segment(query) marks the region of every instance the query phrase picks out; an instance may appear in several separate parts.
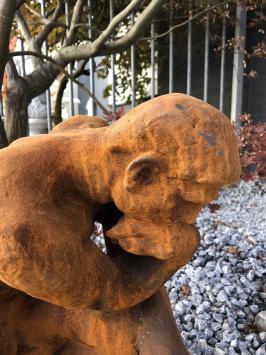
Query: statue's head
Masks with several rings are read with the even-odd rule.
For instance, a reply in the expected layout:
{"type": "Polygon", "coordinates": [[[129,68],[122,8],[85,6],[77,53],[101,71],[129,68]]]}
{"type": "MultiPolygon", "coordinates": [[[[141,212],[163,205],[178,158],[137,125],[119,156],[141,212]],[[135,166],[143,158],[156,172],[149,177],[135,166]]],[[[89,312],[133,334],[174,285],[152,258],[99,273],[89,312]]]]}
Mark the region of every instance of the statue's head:
{"type": "MultiPolygon", "coordinates": [[[[128,220],[138,221],[142,224],[151,224],[161,226],[183,224],[193,224],[198,213],[205,204],[216,198],[219,190],[222,186],[232,184],[240,178],[240,168],[237,143],[231,124],[226,116],[205,102],[183,94],[168,94],[149,101],[133,109],[120,120],[108,129],[108,157],[109,161],[113,201],[124,214],[124,223],[128,220]]],[[[117,238],[121,246],[127,238],[121,235],[121,241],[115,226],[109,236],[117,238]]],[[[127,250],[139,254],[144,254],[148,250],[140,252],[135,245],[134,250],[128,246],[127,250]]],[[[152,250],[147,255],[157,256],[152,250]]]]}

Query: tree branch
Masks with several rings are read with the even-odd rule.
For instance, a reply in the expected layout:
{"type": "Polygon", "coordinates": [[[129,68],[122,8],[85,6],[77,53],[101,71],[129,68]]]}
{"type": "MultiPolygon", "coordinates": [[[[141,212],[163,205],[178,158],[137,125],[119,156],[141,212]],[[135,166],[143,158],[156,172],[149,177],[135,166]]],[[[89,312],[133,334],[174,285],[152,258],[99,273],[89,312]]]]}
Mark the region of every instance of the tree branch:
{"type": "Polygon", "coordinates": [[[6,66],[6,71],[5,69],[8,79],[8,83],[12,83],[16,82],[19,78],[19,75],[16,66],[14,62],[13,57],[11,57],[7,63],[6,66]]]}
{"type": "MultiPolygon", "coordinates": [[[[98,37],[93,43],[94,48],[97,50],[105,43],[107,39],[109,39],[112,34],[119,24],[125,20],[128,16],[139,8],[142,2],[142,0],[134,0],[130,2],[128,6],[117,15],[115,16],[107,27],[98,37]]],[[[160,4],[164,1],[159,0],[160,4]]],[[[155,2],[153,0],[151,3],[155,2]]]]}
{"type": "Polygon", "coordinates": [[[61,0],[59,0],[58,3],[57,7],[55,9],[51,18],[51,20],[48,20],[45,18],[42,19],[45,21],[45,25],[41,32],[40,33],[36,35],[35,39],[38,46],[38,47],[42,47],[41,46],[47,38],[48,36],[54,28],[60,26],[65,27],[65,26],[57,22],[58,18],[62,15],[63,11],[63,1],[61,0]]]}
{"type": "MultiPolygon", "coordinates": [[[[20,32],[21,30],[22,35],[24,38],[28,49],[35,52],[40,52],[41,50],[41,46],[37,46],[39,45],[36,43],[35,37],[31,35],[30,31],[24,18],[19,10],[17,10],[16,13],[15,19],[16,19],[20,32]]],[[[33,62],[33,66],[36,67],[37,67],[40,62],[40,59],[37,59],[35,56],[32,62],[33,62]]]]}
{"type": "Polygon", "coordinates": [[[166,36],[176,29],[181,27],[187,24],[191,21],[201,16],[210,11],[229,3],[230,1],[227,0],[220,3],[207,8],[199,12],[193,16],[188,18],[188,19],[178,24],[173,26],[168,30],[163,33],[160,34],[153,37],[145,37],[138,39],[141,40],[155,40],[163,37],[166,36]]]}
{"type": "Polygon", "coordinates": [[[68,46],[63,48],[58,52],[54,54],[54,58],[61,66],[65,66],[68,63],[78,60],[88,59],[97,55],[106,55],[118,52],[132,45],[136,39],[145,29],[160,7],[163,3],[163,0],[152,0],[139,17],[134,26],[123,38],[113,42],[104,43],[112,34],[117,25],[126,18],[128,14],[129,14],[139,6],[141,2],[140,0],[134,0],[126,8],[111,21],[109,25],[95,41],[84,44],[68,46]]]}
{"type": "MultiPolygon", "coordinates": [[[[58,72],[57,77],[60,72],[62,72],[69,79],[71,80],[81,88],[87,95],[91,97],[96,104],[104,111],[102,112],[110,113],[101,103],[91,91],[82,83],[77,80],[74,76],[70,74],[61,66],[55,60],[48,56],[44,55],[40,53],[29,51],[19,51],[15,52],[9,53],[9,57],[12,57],[24,55],[35,56],[46,60],[52,64],[53,64],[53,66],[58,68],[58,72]]],[[[41,94],[44,90],[40,91],[42,92],[36,91],[38,92],[29,92],[30,97],[33,98],[41,94]]],[[[29,79],[30,75],[28,75],[25,79],[29,84],[29,79]]]]}
{"type": "Polygon", "coordinates": [[[79,22],[80,21],[84,5],[84,0],[77,0],[77,1],[74,7],[73,12],[72,18],[69,31],[64,42],[64,46],[68,46],[73,44],[75,39],[76,31],[77,33],[77,28],[76,26],[79,22]]]}
{"type": "MultiPolygon", "coordinates": [[[[39,95],[47,89],[57,77],[61,71],[66,72],[63,68],[69,63],[73,62],[76,60],[86,60],[97,55],[106,55],[118,52],[122,49],[128,48],[145,29],[162,4],[163,4],[163,0],[152,0],[143,12],[139,16],[134,26],[130,32],[130,35],[126,35],[124,39],[120,39],[114,42],[104,43],[113,33],[118,24],[126,18],[126,17],[140,6],[141,2],[140,0],[135,0],[130,3],[120,14],[113,18],[113,19],[109,25],[95,41],[84,44],[74,45],[65,47],[54,53],[53,58],[41,55],[41,54],[29,51],[24,53],[42,58],[46,58],[47,62],[38,64],[40,65],[31,73],[25,77],[28,85],[29,94],[32,98],[39,95]]],[[[93,97],[92,93],[86,88],[82,87],[82,84],[72,79],[78,85],[90,96],[93,97]]],[[[103,111],[108,111],[99,102],[97,103],[103,111]]],[[[24,52],[15,52],[10,55],[22,55],[24,52]]],[[[93,99],[98,101],[96,98],[93,99]]]]}
{"type": "Polygon", "coordinates": [[[159,9],[163,2],[162,0],[152,0],[151,2],[139,16],[131,30],[124,36],[114,41],[109,42],[104,46],[104,50],[107,54],[111,54],[124,49],[135,42],[136,40],[149,24],[156,13],[159,9]]]}
{"type": "MultiPolygon", "coordinates": [[[[66,75],[64,75],[62,79],[61,77],[60,83],[57,90],[56,95],[54,109],[54,113],[53,118],[55,126],[61,122],[62,122],[62,100],[63,94],[67,84],[68,79],[66,75]]],[[[88,76],[88,73],[86,73],[85,67],[88,62],[89,61],[84,60],[80,65],[78,69],[73,74],[72,72],[73,77],[77,78],[81,75],[87,74],[88,76]]]]}
{"type": "Polygon", "coordinates": [[[27,4],[25,4],[25,6],[32,14],[38,18],[42,19],[42,21],[49,21],[44,17],[39,13],[40,12],[35,11],[32,7],[27,4]]]}
{"type": "Polygon", "coordinates": [[[31,41],[32,37],[30,33],[29,29],[26,22],[21,13],[18,9],[16,12],[15,18],[22,35],[27,43],[29,43],[31,41]]]}
{"type": "Polygon", "coordinates": [[[22,4],[26,2],[26,0],[16,0],[16,9],[18,9],[22,4]]]}

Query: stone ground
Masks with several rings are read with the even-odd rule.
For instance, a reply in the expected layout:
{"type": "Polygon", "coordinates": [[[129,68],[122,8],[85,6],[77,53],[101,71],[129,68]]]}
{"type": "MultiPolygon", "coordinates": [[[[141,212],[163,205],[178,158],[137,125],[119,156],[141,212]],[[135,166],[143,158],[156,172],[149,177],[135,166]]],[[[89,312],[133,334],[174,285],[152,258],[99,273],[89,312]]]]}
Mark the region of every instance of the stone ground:
{"type": "Polygon", "coordinates": [[[236,187],[232,187],[223,191],[215,203],[222,207],[214,205],[211,209],[207,207],[202,211],[197,220],[197,224],[201,235],[201,244],[192,261],[178,272],[166,284],[177,324],[188,349],[192,355],[252,354],[261,355],[266,355],[266,332],[258,332],[254,326],[254,318],[261,311],[266,310],[266,271],[265,267],[266,253],[266,184],[261,182],[242,182],[236,187]]]}
{"type": "MultiPolygon", "coordinates": [[[[266,271],[265,267],[266,253],[266,182],[242,182],[237,186],[225,189],[220,195],[214,205],[204,208],[198,218],[197,223],[201,236],[201,244],[199,248],[191,262],[175,274],[166,284],[177,325],[188,349],[192,355],[233,355],[237,354],[246,355],[254,354],[259,355],[266,355],[266,330],[258,332],[254,325],[255,316],[260,312],[266,310],[266,271]]],[[[94,237],[97,244],[102,248],[104,247],[101,237],[94,237]]]]}

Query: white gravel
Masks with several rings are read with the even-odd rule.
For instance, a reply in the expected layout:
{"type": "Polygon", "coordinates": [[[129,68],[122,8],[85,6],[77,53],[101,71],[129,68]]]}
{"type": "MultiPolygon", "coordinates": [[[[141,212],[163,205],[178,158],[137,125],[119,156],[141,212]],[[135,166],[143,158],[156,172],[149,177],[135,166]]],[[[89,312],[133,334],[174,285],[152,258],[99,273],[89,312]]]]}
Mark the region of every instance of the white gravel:
{"type": "Polygon", "coordinates": [[[201,244],[192,261],[178,272],[166,284],[177,325],[188,349],[192,355],[254,354],[259,355],[266,355],[266,333],[257,331],[254,326],[254,320],[258,312],[266,310],[265,268],[266,252],[266,184],[261,182],[242,182],[236,187],[232,187],[223,191],[216,202],[221,205],[220,209],[213,214],[207,206],[202,211],[197,220],[197,225],[201,235],[201,244]]]}

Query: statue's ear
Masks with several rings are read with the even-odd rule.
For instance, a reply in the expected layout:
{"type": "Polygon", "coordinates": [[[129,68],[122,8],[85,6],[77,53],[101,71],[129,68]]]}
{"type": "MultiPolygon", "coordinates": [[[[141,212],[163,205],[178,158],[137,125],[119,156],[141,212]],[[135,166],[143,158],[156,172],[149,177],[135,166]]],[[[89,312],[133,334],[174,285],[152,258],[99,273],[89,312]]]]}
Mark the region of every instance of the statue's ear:
{"type": "Polygon", "coordinates": [[[150,184],[154,182],[158,179],[158,174],[160,170],[159,161],[153,154],[149,153],[144,153],[129,163],[128,167],[127,165],[124,181],[124,186],[127,191],[132,192],[138,187],[150,184]]]}

